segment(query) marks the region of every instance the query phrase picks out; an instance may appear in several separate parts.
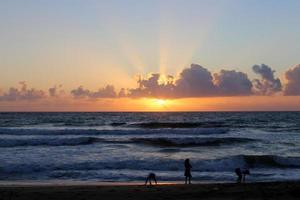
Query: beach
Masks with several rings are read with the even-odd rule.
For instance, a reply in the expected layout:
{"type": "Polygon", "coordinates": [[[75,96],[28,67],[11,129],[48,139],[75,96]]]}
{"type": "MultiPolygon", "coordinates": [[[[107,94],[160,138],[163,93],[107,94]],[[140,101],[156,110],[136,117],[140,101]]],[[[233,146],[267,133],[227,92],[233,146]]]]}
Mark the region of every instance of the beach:
{"type": "Polygon", "coordinates": [[[0,186],[0,200],[37,200],[41,199],[46,200],[60,200],[64,199],[81,200],[108,199],[112,200],[117,199],[145,199],[143,200],[152,199],[282,199],[287,200],[300,198],[300,182],[266,182],[262,183],[251,183],[241,184],[229,183],[207,184],[194,184],[190,185],[172,184],[166,184],[149,187],[142,185],[105,185],[101,184],[87,185],[4,185],[0,186]]]}

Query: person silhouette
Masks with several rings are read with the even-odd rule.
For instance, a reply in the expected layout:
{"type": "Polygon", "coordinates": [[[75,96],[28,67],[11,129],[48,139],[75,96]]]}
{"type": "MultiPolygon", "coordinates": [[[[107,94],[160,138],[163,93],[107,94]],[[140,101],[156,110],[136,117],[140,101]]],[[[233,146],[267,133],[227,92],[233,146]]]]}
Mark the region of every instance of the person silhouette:
{"type": "Polygon", "coordinates": [[[246,180],[246,175],[250,175],[250,171],[247,169],[246,169],[242,171],[243,177],[242,182],[243,180],[243,184],[246,180]]]}
{"type": "Polygon", "coordinates": [[[238,176],[237,181],[237,183],[241,183],[243,175],[241,169],[240,168],[236,168],[235,171],[236,175],[238,176]]]}
{"type": "Polygon", "coordinates": [[[185,174],[184,172],[185,180],[185,184],[187,184],[187,181],[190,185],[191,183],[191,177],[192,179],[191,171],[192,165],[191,167],[190,160],[188,159],[186,159],[184,163],[185,169],[185,174]]]}
{"type": "Polygon", "coordinates": [[[148,181],[149,181],[149,185],[151,186],[152,184],[151,180],[154,180],[155,184],[157,185],[156,175],[153,173],[149,173],[146,179],[145,184],[146,186],[148,181]]]}

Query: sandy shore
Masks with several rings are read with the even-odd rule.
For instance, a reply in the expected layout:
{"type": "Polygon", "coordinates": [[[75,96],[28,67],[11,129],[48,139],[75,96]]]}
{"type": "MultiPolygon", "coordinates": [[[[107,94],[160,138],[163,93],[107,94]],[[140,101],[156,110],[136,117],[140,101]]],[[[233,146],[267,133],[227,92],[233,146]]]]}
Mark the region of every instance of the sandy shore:
{"type": "Polygon", "coordinates": [[[66,186],[62,185],[22,185],[6,186],[4,185],[0,186],[0,200],[60,200],[64,199],[77,200],[83,200],[106,199],[112,200],[117,199],[123,200],[130,199],[142,200],[153,199],[217,199],[282,199],[286,200],[293,199],[300,199],[300,182],[273,182],[271,183],[258,183],[236,184],[231,183],[221,184],[204,184],[182,185],[160,185],[152,187],[147,187],[139,185],[120,185],[116,186],[108,185],[70,185],[66,186]]]}

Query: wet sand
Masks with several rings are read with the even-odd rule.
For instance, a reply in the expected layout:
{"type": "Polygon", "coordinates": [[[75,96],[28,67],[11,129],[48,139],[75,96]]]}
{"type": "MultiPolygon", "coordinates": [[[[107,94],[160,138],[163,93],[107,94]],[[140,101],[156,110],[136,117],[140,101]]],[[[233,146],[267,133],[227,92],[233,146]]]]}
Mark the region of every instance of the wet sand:
{"type": "Polygon", "coordinates": [[[111,200],[120,199],[124,200],[128,199],[139,200],[161,199],[163,200],[172,199],[176,200],[185,199],[232,199],[236,200],[247,199],[282,199],[286,200],[295,199],[300,199],[300,182],[271,182],[267,183],[255,183],[237,184],[233,183],[213,184],[171,185],[162,185],[147,187],[140,185],[68,185],[0,185],[0,200],[61,200],[65,199],[76,200],[86,200],[107,199],[111,200]]]}

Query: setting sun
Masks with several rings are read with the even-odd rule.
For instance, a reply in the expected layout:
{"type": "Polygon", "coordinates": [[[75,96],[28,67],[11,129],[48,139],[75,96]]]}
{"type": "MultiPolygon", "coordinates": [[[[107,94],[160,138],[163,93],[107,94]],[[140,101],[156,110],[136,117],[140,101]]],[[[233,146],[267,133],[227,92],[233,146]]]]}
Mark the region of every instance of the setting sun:
{"type": "Polygon", "coordinates": [[[173,110],[173,106],[175,106],[174,104],[174,100],[166,99],[148,98],[144,98],[142,102],[143,105],[146,110],[151,111],[162,111],[173,110]]]}
{"type": "Polygon", "coordinates": [[[167,102],[167,100],[160,99],[156,99],[155,98],[154,103],[160,106],[166,106],[167,102]]]}

